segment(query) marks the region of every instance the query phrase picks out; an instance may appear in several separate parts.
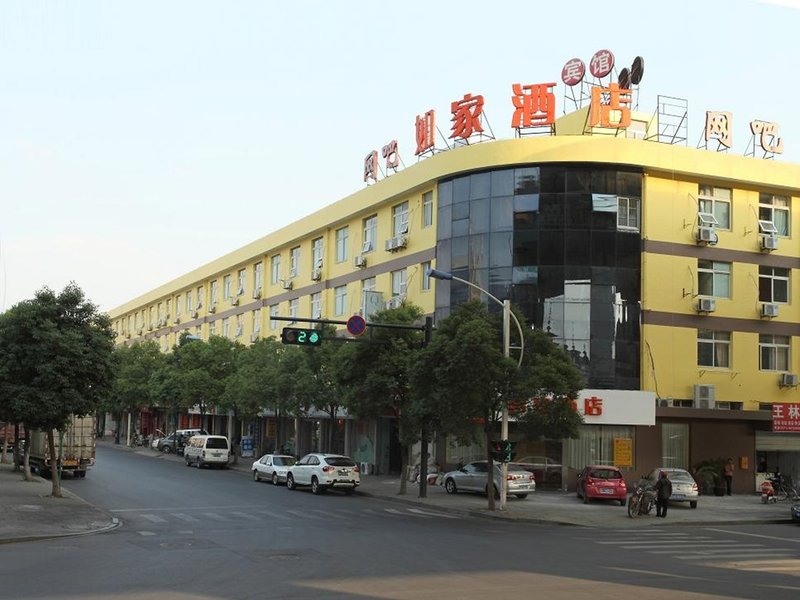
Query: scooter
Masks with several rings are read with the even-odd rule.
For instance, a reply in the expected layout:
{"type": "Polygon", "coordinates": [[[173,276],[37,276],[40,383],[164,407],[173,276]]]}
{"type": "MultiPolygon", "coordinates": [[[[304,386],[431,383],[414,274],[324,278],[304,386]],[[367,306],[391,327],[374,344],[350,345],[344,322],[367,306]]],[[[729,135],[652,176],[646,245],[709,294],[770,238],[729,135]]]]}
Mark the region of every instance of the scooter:
{"type": "Polygon", "coordinates": [[[761,483],[761,499],[762,503],[766,504],[771,503],[777,503],[777,499],[775,491],[773,484],[769,479],[761,483]]]}

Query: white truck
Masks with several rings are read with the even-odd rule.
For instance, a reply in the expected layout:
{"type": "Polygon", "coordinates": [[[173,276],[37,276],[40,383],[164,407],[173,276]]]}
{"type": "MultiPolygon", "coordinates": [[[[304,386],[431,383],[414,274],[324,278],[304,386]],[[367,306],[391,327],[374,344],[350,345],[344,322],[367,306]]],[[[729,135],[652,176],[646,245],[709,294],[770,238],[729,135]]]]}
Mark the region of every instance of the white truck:
{"type": "MultiPolygon", "coordinates": [[[[75,477],[85,477],[87,471],[95,462],[96,447],[95,430],[95,416],[80,417],[72,416],[63,434],[54,429],[55,453],[56,461],[60,461],[62,471],[71,471],[75,477]]],[[[50,474],[54,467],[51,462],[46,431],[32,430],[28,436],[30,466],[42,475],[50,474]]]]}

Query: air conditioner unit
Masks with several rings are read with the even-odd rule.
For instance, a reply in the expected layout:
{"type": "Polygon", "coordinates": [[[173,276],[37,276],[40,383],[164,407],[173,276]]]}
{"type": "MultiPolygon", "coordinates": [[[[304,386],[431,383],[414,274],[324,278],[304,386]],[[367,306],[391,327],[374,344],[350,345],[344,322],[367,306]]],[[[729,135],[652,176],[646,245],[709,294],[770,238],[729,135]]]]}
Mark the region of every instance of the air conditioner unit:
{"type": "Polygon", "coordinates": [[[398,296],[391,297],[385,304],[386,309],[395,309],[401,306],[405,296],[398,296]]]}
{"type": "Polygon", "coordinates": [[[658,402],[658,406],[661,407],[670,407],[671,405],[671,400],[667,399],[659,399],[658,402]]]}
{"type": "Polygon", "coordinates": [[[235,296],[231,298],[230,302],[232,306],[236,306],[239,305],[239,297],[237,296],[235,296]]]}
{"type": "Polygon", "coordinates": [[[697,232],[697,242],[699,243],[716,244],[718,239],[716,232],[714,227],[704,226],[699,226],[697,232]]]}
{"type": "Polygon", "coordinates": [[[209,306],[208,311],[211,315],[212,314],[216,312],[216,305],[217,304],[213,303],[209,306]]]}
{"type": "Polygon", "coordinates": [[[694,384],[694,402],[696,408],[707,409],[713,409],[716,407],[715,394],[715,386],[706,384],[694,384]]]}
{"type": "Polygon", "coordinates": [[[782,373],[781,376],[780,387],[798,387],[798,375],[790,373],[782,373]]]}
{"type": "Polygon", "coordinates": [[[400,235],[386,240],[385,247],[386,251],[392,252],[398,250],[405,248],[407,244],[406,236],[400,235]]]}
{"type": "Polygon", "coordinates": [[[767,317],[772,318],[778,316],[779,308],[778,304],[770,303],[764,303],[761,307],[761,317],[767,317]]]}
{"type": "Polygon", "coordinates": [[[365,268],[367,265],[367,259],[363,256],[359,255],[355,257],[354,262],[354,266],[358,268],[365,268]]]}
{"type": "Polygon", "coordinates": [[[778,246],[778,238],[773,235],[765,235],[761,237],[761,249],[763,250],[770,251],[777,250],[778,246]]]}
{"type": "Polygon", "coordinates": [[[255,299],[259,299],[261,295],[261,289],[262,288],[258,287],[253,291],[252,298],[255,299]]]}
{"type": "Polygon", "coordinates": [[[281,285],[283,289],[287,290],[291,290],[293,286],[292,280],[288,279],[283,279],[285,280],[281,280],[281,285]]]}
{"type": "Polygon", "coordinates": [[[697,306],[697,311],[701,313],[707,313],[714,312],[716,308],[716,303],[715,299],[711,298],[699,298],[697,306]]]}
{"type": "Polygon", "coordinates": [[[316,269],[312,270],[311,275],[311,279],[315,281],[317,281],[321,280],[322,276],[322,274],[321,269],[316,269]]]}

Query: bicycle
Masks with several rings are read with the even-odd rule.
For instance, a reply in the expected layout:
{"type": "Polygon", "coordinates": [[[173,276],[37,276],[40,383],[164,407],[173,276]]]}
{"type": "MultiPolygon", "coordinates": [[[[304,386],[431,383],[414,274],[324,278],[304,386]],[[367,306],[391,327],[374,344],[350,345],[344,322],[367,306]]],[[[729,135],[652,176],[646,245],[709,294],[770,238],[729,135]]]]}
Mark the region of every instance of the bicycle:
{"type": "Polygon", "coordinates": [[[797,500],[800,496],[797,490],[792,486],[790,481],[785,480],[780,482],[777,486],[773,486],[775,490],[775,497],[776,501],[797,500]]]}

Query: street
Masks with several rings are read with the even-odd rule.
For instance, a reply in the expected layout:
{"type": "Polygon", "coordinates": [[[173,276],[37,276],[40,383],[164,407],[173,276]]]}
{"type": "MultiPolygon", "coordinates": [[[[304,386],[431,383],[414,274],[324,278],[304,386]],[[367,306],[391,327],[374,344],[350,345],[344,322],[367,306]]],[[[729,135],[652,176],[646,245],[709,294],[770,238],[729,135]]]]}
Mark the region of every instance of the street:
{"type": "Polygon", "coordinates": [[[121,527],[104,534],[0,546],[1,597],[17,599],[178,598],[494,598],[523,597],[617,598],[624,594],[644,594],[649,598],[796,598],[800,590],[800,529],[793,525],[689,527],[666,524],[644,530],[567,527],[475,518],[356,495],[330,493],[319,496],[256,482],[238,471],[186,468],[182,462],[99,447],[97,465],[85,479],[64,479],[64,487],[121,519],[121,527]]]}

